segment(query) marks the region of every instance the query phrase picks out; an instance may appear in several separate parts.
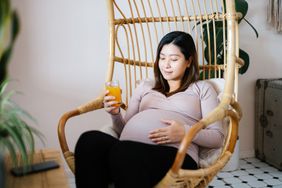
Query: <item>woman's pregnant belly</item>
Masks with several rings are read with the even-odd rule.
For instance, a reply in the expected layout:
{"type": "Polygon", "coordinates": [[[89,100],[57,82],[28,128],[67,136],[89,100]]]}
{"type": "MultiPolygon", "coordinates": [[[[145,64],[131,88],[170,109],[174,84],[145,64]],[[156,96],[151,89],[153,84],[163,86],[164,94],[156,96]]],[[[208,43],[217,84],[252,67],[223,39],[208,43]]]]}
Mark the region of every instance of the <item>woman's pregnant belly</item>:
{"type": "Polygon", "coordinates": [[[155,144],[148,137],[150,131],[160,128],[166,127],[169,126],[165,124],[160,120],[175,120],[180,122],[184,124],[191,124],[191,119],[190,121],[182,115],[176,112],[157,109],[149,109],[138,113],[129,120],[126,124],[120,136],[120,140],[128,140],[137,141],[150,144],[155,144]]]}

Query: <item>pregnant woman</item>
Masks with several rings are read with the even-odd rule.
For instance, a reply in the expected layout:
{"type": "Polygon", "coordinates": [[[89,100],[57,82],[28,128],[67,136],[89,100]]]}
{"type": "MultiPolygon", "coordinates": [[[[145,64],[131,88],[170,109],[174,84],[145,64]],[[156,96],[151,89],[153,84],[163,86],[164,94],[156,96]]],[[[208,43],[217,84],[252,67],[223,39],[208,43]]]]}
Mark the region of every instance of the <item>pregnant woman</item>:
{"type": "MultiPolygon", "coordinates": [[[[216,107],[218,103],[216,92],[210,84],[204,81],[199,81],[199,72],[196,48],[192,37],[187,33],[176,31],[167,34],[163,37],[158,46],[156,60],[154,67],[155,81],[144,81],[139,84],[130,100],[126,113],[124,117],[121,114],[114,97],[109,95],[108,91],[105,92],[104,103],[105,110],[111,115],[115,131],[121,134],[118,139],[99,131],[89,131],[82,134],[79,139],[75,148],[76,184],[78,188],[106,188],[111,183],[115,184],[115,188],[151,188],[155,185],[162,179],[173,164],[179,145],[185,134],[193,125],[216,107]]],[[[194,139],[186,154],[182,168],[187,169],[198,169],[198,157],[199,147],[212,148],[218,148],[222,146],[224,138],[223,129],[220,121],[210,125],[205,129],[201,130],[194,139]]]]}

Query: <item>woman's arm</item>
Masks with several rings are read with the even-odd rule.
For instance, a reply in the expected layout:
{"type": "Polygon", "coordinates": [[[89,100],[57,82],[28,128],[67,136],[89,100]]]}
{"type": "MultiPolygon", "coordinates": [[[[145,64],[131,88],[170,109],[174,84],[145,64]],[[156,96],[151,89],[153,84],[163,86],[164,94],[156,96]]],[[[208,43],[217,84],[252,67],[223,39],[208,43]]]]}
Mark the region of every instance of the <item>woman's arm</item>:
{"type": "MultiPolygon", "coordinates": [[[[208,127],[202,130],[197,134],[193,140],[193,142],[200,146],[210,148],[217,148],[221,147],[224,141],[224,134],[221,120],[214,123],[209,125],[208,126],[208,127]]],[[[210,84],[206,82],[204,80],[200,86],[200,95],[201,105],[202,117],[204,117],[215,108],[217,107],[218,103],[217,93],[211,84],[210,84]]]]}
{"type": "Polygon", "coordinates": [[[122,131],[125,124],[124,118],[122,116],[120,112],[119,113],[114,115],[115,114],[111,114],[112,123],[114,131],[119,135],[120,135],[122,131]]]}
{"type": "Polygon", "coordinates": [[[120,134],[127,121],[132,117],[139,112],[139,108],[145,89],[147,88],[149,89],[148,84],[147,86],[146,81],[142,82],[141,82],[134,91],[132,96],[130,99],[124,118],[122,117],[121,113],[115,114],[117,115],[112,114],[111,116],[114,130],[120,134]]]}

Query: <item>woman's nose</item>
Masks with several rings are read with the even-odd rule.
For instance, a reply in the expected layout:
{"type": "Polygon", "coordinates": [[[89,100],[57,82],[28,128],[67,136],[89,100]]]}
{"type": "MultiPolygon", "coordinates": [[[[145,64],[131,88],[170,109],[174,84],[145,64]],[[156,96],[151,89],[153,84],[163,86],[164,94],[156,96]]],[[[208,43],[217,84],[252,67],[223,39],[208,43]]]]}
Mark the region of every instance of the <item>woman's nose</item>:
{"type": "Polygon", "coordinates": [[[170,67],[170,61],[168,60],[166,60],[164,64],[166,68],[170,67]]]}

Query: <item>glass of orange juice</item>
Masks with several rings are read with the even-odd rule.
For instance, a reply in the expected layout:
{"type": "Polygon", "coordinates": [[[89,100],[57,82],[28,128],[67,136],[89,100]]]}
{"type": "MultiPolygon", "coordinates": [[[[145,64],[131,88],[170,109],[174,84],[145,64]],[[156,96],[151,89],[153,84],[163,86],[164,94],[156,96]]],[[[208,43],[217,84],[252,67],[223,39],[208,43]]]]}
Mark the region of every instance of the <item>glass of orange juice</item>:
{"type": "Polygon", "coordinates": [[[116,97],[115,98],[115,101],[119,102],[113,106],[120,106],[122,101],[121,98],[121,90],[119,85],[119,81],[117,80],[113,80],[105,83],[106,90],[110,91],[109,92],[109,95],[112,96],[116,97]]]}

